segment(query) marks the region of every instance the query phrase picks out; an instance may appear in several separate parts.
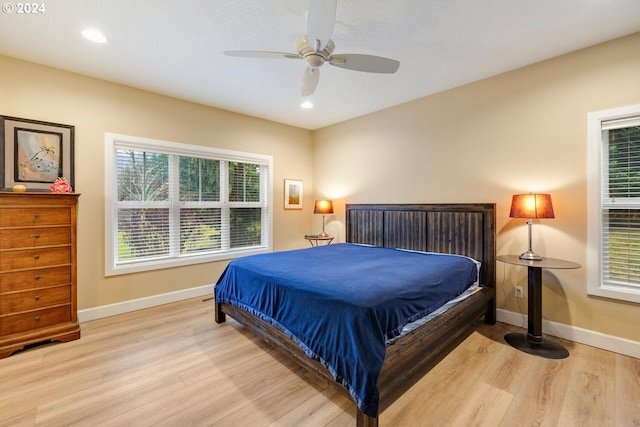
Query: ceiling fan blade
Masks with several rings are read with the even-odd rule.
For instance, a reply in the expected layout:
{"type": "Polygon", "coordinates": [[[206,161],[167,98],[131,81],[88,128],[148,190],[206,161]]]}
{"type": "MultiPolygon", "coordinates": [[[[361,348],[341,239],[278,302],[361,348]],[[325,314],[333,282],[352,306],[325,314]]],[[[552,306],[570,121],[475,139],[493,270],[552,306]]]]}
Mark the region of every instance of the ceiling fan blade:
{"type": "Polygon", "coordinates": [[[351,70],[376,73],[394,73],[398,70],[400,63],[399,61],[387,58],[363,54],[338,54],[330,57],[327,61],[334,66],[351,70]]]}
{"type": "Polygon", "coordinates": [[[308,96],[314,93],[319,81],[319,76],[320,72],[319,68],[307,67],[304,72],[301,87],[301,96],[308,96]]]}
{"type": "Polygon", "coordinates": [[[224,51],[224,54],[228,56],[240,57],[259,58],[274,58],[278,59],[282,58],[293,59],[301,59],[301,56],[298,54],[282,52],[260,51],[230,50],[232,51],[224,51]]]}
{"type": "Polygon", "coordinates": [[[307,24],[307,35],[310,46],[320,50],[324,48],[331,37],[333,33],[335,23],[336,15],[337,0],[311,0],[307,24]],[[317,39],[319,42],[316,48],[317,39]]]}

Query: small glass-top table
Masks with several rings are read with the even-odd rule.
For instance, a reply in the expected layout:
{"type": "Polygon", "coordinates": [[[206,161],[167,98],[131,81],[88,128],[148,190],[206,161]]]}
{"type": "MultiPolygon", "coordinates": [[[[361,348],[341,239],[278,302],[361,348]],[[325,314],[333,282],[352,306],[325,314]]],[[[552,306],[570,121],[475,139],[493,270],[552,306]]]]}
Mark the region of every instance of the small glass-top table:
{"type": "Polygon", "coordinates": [[[318,246],[319,242],[326,242],[327,245],[330,244],[334,237],[330,236],[308,235],[305,235],[305,239],[310,243],[312,247],[314,247],[318,246]]]}

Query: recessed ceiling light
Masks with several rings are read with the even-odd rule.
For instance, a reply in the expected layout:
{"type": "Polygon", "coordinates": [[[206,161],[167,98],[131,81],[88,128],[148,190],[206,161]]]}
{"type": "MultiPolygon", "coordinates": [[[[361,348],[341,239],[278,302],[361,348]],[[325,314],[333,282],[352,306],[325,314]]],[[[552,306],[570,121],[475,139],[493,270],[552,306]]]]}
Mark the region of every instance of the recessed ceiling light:
{"type": "Polygon", "coordinates": [[[301,108],[305,109],[309,109],[313,108],[313,103],[310,101],[305,101],[300,104],[301,108]]]}
{"type": "Polygon", "coordinates": [[[82,35],[87,39],[94,42],[99,43],[105,43],[107,42],[107,38],[101,33],[97,30],[93,29],[86,29],[82,31],[82,35]]]}

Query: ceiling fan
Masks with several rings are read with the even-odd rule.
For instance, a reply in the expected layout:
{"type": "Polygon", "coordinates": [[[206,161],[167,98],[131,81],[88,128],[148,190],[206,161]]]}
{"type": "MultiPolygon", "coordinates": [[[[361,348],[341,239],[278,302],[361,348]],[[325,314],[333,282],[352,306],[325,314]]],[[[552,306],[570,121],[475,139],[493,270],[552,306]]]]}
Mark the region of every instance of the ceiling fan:
{"type": "Polygon", "coordinates": [[[319,68],[326,62],[334,66],[350,70],[375,73],[394,73],[398,70],[400,63],[396,60],[377,56],[362,54],[333,54],[335,45],[331,38],[335,23],[337,0],[311,0],[307,23],[307,34],[298,38],[296,42],[296,49],[298,53],[294,53],[263,51],[250,51],[238,50],[224,51],[225,55],[241,57],[303,59],[307,64],[302,80],[301,89],[301,96],[308,96],[314,93],[319,81],[319,68]]]}

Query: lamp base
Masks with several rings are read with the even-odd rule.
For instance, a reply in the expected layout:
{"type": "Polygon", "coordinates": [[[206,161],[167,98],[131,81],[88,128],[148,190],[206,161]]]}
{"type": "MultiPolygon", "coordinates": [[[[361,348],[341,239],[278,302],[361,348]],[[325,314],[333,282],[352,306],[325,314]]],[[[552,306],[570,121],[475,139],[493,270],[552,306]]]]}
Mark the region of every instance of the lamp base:
{"type": "Polygon", "coordinates": [[[527,250],[529,251],[523,253],[518,257],[523,260],[538,261],[542,260],[542,257],[531,250],[527,250]]]}
{"type": "Polygon", "coordinates": [[[547,340],[541,340],[540,343],[529,340],[528,335],[524,333],[509,333],[504,336],[506,342],[513,347],[527,353],[550,359],[561,359],[569,357],[569,351],[559,343],[547,340]]]}
{"type": "Polygon", "coordinates": [[[328,233],[325,232],[325,215],[323,215],[322,218],[322,231],[318,236],[318,237],[325,238],[329,236],[328,233]]]}

